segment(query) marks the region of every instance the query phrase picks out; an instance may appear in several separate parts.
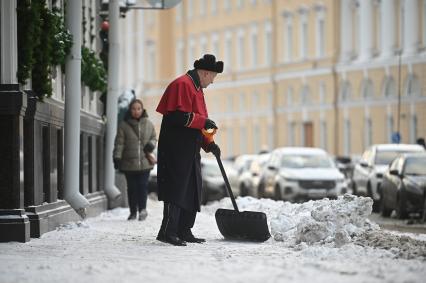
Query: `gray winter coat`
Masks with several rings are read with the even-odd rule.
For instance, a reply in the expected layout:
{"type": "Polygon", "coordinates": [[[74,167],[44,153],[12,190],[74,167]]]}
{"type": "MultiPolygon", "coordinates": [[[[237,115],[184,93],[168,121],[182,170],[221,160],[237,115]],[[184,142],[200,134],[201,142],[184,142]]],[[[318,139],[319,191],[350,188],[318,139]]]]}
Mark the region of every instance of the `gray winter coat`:
{"type": "Polygon", "coordinates": [[[151,170],[154,165],[150,165],[145,155],[144,148],[149,142],[155,146],[157,142],[156,134],[153,123],[148,118],[145,110],[138,122],[138,120],[132,118],[124,120],[119,124],[115,141],[113,153],[113,158],[120,160],[119,170],[123,172],[136,171],[151,170]]]}

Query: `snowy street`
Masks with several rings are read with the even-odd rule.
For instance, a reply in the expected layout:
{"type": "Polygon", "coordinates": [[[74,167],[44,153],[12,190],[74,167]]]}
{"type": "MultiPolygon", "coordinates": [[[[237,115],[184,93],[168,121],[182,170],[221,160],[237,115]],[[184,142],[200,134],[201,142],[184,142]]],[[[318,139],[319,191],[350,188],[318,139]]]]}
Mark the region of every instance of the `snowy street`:
{"type": "Polygon", "coordinates": [[[207,242],[203,244],[190,244],[186,247],[175,247],[155,240],[162,216],[162,203],[154,200],[148,202],[148,218],[144,221],[127,221],[128,208],[118,208],[78,223],[70,223],[26,243],[0,243],[0,283],[33,282],[174,282],[334,282],[423,282],[426,277],[426,235],[382,231],[376,224],[367,219],[371,212],[371,202],[365,198],[346,196],[335,200],[323,200],[301,204],[293,204],[264,199],[259,200],[248,197],[236,199],[241,210],[264,211],[267,215],[272,238],[263,243],[237,242],[224,241],[216,226],[214,214],[217,208],[232,208],[229,198],[204,206],[198,215],[193,231],[195,236],[207,238],[207,242]]]}

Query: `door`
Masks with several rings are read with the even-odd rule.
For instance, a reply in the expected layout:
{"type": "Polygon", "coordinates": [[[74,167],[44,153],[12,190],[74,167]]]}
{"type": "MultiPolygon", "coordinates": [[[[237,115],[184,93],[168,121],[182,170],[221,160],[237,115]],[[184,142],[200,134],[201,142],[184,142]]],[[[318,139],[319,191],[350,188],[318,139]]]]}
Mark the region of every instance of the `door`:
{"type": "Polygon", "coordinates": [[[312,147],[314,146],[313,137],[313,126],[312,122],[305,122],[303,123],[304,133],[304,146],[308,147],[312,147]]]}

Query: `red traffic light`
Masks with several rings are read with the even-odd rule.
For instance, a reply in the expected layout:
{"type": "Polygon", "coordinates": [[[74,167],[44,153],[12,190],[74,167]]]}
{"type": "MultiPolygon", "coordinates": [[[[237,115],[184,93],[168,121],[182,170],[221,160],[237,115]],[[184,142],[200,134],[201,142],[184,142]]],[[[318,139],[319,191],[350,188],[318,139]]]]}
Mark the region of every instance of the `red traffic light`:
{"type": "Polygon", "coordinates": [[[103,21],[101,24],[101,29],[104,31],[108,31],[109,29],[109,22],[107,21],[103,21]]]}

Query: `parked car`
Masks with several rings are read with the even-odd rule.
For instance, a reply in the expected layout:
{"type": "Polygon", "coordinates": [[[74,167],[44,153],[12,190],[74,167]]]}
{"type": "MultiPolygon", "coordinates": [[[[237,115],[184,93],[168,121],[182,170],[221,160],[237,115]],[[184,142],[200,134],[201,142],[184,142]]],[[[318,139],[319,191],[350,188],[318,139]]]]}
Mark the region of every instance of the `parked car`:
{"type": "Polygon", "coordinates": [[[222,175],[218,165],[215,159],[202,158],[201,161],[202,185],[202,204],[206,204],[210,201],[219,200],[228,195],[226,191],[225,183],[222,175]]]}
{"type": "Polygon", "coordinates": [[[239,186],[239,191],[241,196],[247,196],[258,197],[258,188],[261,174],[264,169],[267,162],[270,156],[270,152],[257,155],[252,155],[252,158],[248,159],[245,165],[242,169],[238,179],[239,183],[238,188],[239,186]]]}
{"type": "MultiPolygon", "coordinates": [[[[240,193],[238,187],[238,177],[239,179],[238,173],[234,165],[234,162],[228,159],[223,159],[222,161],[226,174],[232,190],[233,194],[236,198],[240,193]]],[[[215,165],[219,168],[216,160],[214,159],[215,165]]],[[[227,193],[226,194],[228,197],[227,193]]]]}
{"type": "Polygon", "coordinates": [[[334,198],[347,192],[347,184],[344,176],[338,169],[329,154],[321,148],[295,147],[285,147],[276,149],[272,152],[266,168],[262,175],[259,187],[259,196],[264,197],[271,197],[278,200],[285,200],[297,202],[313,199],[327,198],[334,198]]]}
{"type": "Polygon", "coordinates": [[[422,146],[413,144],[378,144],[370,147],[363,153],[361,158],[354,167],[352,185],[353,183],[353,193],[359,195],[365,195],[373,198],[374,202],[373,210],[378,212],[380,197],[380,187],[382,180],[383,174],[388,167],[391,161],[401,154],[413,152],[424,152],[425,150],[422,146]]]}
{"type": "Polygon", "coordinates": [[[380,208],[382,216],[389,216],[394,209],[398,218],[402,219],[407,218],[409,213],[418,213],[423,214],[425,201],[426,185],[426,153],[412,153],[401,155],[392,161],[387,171],[384,173],[381,188],[380,208]]]}

